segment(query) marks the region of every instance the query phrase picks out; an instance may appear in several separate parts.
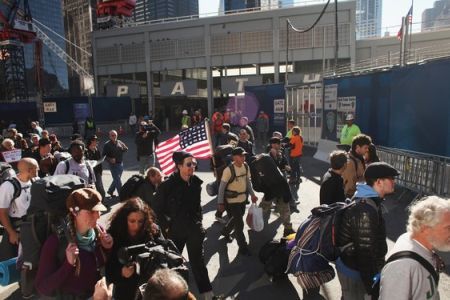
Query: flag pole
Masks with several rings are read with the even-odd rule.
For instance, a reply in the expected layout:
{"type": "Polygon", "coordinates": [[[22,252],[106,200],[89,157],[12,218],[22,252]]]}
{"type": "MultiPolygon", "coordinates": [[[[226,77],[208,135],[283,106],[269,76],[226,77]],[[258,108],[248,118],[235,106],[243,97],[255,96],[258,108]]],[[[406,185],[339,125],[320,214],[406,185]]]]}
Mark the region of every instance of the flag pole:
{"type": "Polygon", "coordinates": [[[215,153],[212,143],[211,131],[210,127],[208,123],[209,119],[207,118],[204,119],[207,136],[208,141],[210,148],[212,154],[211,159],[212,162],[214,175],[216,176],[217,172],[216,171],[216,164],[214,155],[215,153]]]}
{"type": "Polygon", "coordinates": [[[400,66],[404,66],[405,45],[405,17],[402,17],[401,34],[400,54],[400,66]]]}
{"type": "Polygon", "coordinates": [[[408,18],[409,27],[410,25],[409,32],[409,52],[411,51],[412,45],[412,33],[413,17],[413,13],[414,7],[413,9],[414,1],[415,0],[412,0],[411,9],[411,16],[410,18],[411,22],[410,23],[408,18]]]}

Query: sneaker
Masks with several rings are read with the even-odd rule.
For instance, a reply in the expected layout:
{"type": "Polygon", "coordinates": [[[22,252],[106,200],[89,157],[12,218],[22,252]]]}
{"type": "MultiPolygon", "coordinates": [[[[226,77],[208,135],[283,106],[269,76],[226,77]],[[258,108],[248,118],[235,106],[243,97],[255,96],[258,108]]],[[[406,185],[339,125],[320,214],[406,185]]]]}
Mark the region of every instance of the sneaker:
{"type": "Polygon", "coordinates": [[[251,254],[247,246],[243,247],[240,247],[238,251],[239,254],[245,256],[251,256],[251,254]]]}
{"type": "Polygon", "coordinates": [[[215,218],[216,221],[222,224],[226,224],[227,222],[226,218],[225,217],[221,217],[217,216],[215,218]]]}
{"type": "Polygon", "coordinates": [[[227,243],[231,243],[233,240],[233,239],[230,234],[223,231],[221,231],[220,236],[222,236],[227,243]]]}

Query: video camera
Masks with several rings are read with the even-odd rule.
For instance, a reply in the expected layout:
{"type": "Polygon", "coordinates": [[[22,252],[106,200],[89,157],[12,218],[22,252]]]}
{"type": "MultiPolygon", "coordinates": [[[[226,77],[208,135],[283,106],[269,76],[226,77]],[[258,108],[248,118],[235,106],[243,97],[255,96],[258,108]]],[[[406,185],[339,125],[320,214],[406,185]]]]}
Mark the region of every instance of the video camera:
{"type": "Polygon", "coordinates": [[[140,244],[127,247],[120,248],[117,253],[119,262],[124,265],[136,264],[136,272],[140,277],[140,282],[146,282],[155,271],[162,268],[167,268],[175,270],[184,278],[188,281],[188,270],[184,263],[184,258],[180,255],[178,250],[171,240],[165,240],[158,243],[154,241],[150,241],[144,244],[140,244]]]}

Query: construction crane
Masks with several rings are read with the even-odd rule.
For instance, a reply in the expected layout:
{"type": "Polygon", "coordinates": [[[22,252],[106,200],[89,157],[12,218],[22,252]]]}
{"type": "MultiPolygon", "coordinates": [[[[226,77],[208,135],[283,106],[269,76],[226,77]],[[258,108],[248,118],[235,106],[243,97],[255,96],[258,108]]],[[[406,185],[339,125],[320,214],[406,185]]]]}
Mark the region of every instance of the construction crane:
{"type": "Polygon", "coordinates": [[[23,4],[21,9],[22,0],[18,0],[10,1],[4,0],[0,10],[0,100],[21,100],[28,99],[28,88],[26,78],[25,62],[23,45],[36,42],[36,33],[33,28],[32,23],[32,18],[28,0],[23,0],[23,4]]]}
{"type": "Polygon", "coordinates": [[[133,11],[136,5],[136,0],[100,0],[97,4],[96,15],[97,13],[97,29],[107,29],[117,27],[121,27],[124,22],[126,22],[129,17],[131,17],[133,11]]]}

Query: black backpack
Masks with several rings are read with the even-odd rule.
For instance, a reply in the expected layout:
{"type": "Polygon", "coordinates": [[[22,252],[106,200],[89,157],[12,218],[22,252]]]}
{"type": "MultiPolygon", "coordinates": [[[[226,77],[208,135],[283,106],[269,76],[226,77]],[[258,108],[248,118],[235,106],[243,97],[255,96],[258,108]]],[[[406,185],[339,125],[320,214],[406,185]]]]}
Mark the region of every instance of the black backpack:
{"type": "Polygon", "coordinates": [[[288,264],[289,254],[290,250],[287,249],[286,244],[286,239],[281,239],[280,241],[274,240],[269,241],[261,247],[259,253],[259,257],[260,261],[264,264],[264,271],[270,276],[271,276],[273,281],[275,281],[283,279],[287,276],[285,272],[288,264]]]}
{"type": "Polygon", "coordinates": [[[34,282],[34,277],[39,266],[40,255],[41,249],[47,238],[53,233],[58,233],[58,238],[65,234],[61,232],[61,224],[65,225],[65,218],[68,212],[66,206],[66,200],[72,191],[86,187],[86,181],[75,175],[55,175],[38,179],[31,185],[31,198],[26,217],[23,221],[20,228],[23,253],[23,265],[21,277],[21,287],[23,295],[27,295],[32,293],[34,282]]]}
{"type": "Polygon", "coordinates": [[[139,174],[135,174],[125,182],[125,183],[121,188],[119,193],[119,197],[120,201],[124,201],[134,196],[136,196],[135,194],[137,190],[145,181],[145,177],[139,174]]]}

